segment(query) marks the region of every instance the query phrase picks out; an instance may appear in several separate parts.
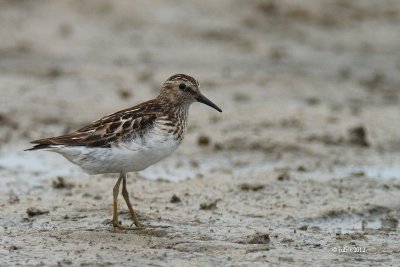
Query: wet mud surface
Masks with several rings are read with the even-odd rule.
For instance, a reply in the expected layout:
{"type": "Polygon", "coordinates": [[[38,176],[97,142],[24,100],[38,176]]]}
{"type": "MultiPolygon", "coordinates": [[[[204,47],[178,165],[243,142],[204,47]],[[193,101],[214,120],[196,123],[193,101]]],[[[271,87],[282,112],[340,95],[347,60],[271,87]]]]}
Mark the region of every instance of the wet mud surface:
{"type": "MultiPolygon", "coordinates": [[[[399,265],[400,171],[399,47],[400,5],[395,1],[256,1],[251,3],[239,1],[203,1],[197,3],[153,1],[0,1],[0,121],[0,265],[167,266],[312,266],[399,265]],[[106,114],[129,107],[156,96],[163,81],[172,74],[183,72],[193,75],[200,81],[202,92],[224,110],[222,114],[197,103],[191,107],[187,134],[180,148],[170,157],[138,174],[129,174],[128,189],[141,221],[147,227],[142,230],[116,230],[105,224],[112,216],[112,188],[118,175],[89,176],[60,156],[46,152],[24,152],[32,139],[66,133],[106,114]]],[[[121,196],[120,207],[122,225],[130,225],[129,214],[121,196]]]]}

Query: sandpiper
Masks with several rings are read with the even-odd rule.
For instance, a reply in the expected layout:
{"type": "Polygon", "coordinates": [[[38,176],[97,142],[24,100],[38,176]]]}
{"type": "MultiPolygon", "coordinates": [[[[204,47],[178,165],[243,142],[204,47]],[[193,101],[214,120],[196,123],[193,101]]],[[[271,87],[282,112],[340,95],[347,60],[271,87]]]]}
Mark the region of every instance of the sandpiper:
{"type": "Polygon", "coordinates": [[[90,174],[119,173],[119,177],[113,189],[113,216],[111,222],[114,227],[125,228],[119,223],[118,216],[117,199],[121,182],[122,182],[122,194],[130,213],[133,224],[137,227],[142,227],[137,218],[135,211],[132,207],[126,185],[127,172],[137,172],[143,170],[168,156],[177,149],[184,137],[187,123],[189,106],[194,102],[201,102],[221,112],[220,108],[200,93],[198,81],[192,77],[184,74],[177,74],[168,78],[163,85],[157,98],[142,103],[136,106],[116,112],[95,121],[89,125],[69,134],[32,141],[33,147],[26,150],[45,150],[59,153],[71,162],[79,166],[86,172],[90,174]]]}

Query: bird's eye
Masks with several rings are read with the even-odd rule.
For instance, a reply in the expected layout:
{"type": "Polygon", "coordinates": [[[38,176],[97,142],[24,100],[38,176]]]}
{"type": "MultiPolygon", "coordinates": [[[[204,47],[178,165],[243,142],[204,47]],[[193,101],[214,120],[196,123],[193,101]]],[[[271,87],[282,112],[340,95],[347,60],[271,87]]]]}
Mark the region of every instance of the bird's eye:
{"type": "Polygon", "coordinates": [[[183,90],[186,89],[186,85],[183,83],[182,82],[179,86],[179,89],[183,90]]]}

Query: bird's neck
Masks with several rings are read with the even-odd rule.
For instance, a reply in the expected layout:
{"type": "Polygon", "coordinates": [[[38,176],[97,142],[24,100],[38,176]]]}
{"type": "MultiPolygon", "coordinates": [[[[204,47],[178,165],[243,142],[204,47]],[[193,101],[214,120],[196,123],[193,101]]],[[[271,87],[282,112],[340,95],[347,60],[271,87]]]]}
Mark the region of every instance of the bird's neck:
{"type": "Polygon", "coordinates": [[[175,138],[179,140],[180,141],[182,140],[186,131],[187,122],[188,118],[188,113],[190,104],[184,105],[178,105],[171,103],[161,103],[162,107],[163,108],[166,121],[168,121],[173,125],[171,130],[175,136],[175,138]]]}
{"type": "Polygon", "coordinates": [[[169,105],[171,106],[166,106],[167,108],[166,113],[170,114],[169,119],[172,121],[179,121],[185,124],[185,128],[188,117],[189,105],[177,105],[179,106],[169,105]]]}
{"type": "Polygon", "coordinates": [[[176,103],[170,99],[168,98],[163,98],[161,94],[157,99],[161,106],[165,114],[170,114],[171,120],[175,118],[181,120],[185,120],[186,122],[188,115],[188,111],[191,103],[176,103]]]}

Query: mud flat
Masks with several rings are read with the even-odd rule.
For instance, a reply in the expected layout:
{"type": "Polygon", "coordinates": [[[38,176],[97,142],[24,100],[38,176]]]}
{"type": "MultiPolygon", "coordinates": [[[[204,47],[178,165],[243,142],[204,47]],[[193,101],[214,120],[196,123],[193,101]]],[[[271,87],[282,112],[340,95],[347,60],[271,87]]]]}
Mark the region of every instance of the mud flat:
{"type": "MultiPolygon", "coordinates": [[[[219,266],[305,266],[400,265],[399,248],[400,172],[399,45],[400,7],[396,1],[257,1],[250,3],[241,1],[202,1],[198,3],[151,1],[0,1],[0,129],[0,265],[46,265],[219,266]],[[136,175],[130,174],[128,189],[146,229],[138,231],[116,231],[103,223],[111,217],[113,175],[88,176],[59,156],[44,152],[33,153],[23,152],[31,139],[65,133],[111,112],[128,107],[155,96],[159,86],[169,75],[182,72],[198,77],[203,92],[223,109],[222,115],[200,105],[194,105],[190,112],[189,128],[183,144],[172,157],[136,175]]],[[[128,211],[121,204],[123,225],[130,223],[128,211]]]]}

